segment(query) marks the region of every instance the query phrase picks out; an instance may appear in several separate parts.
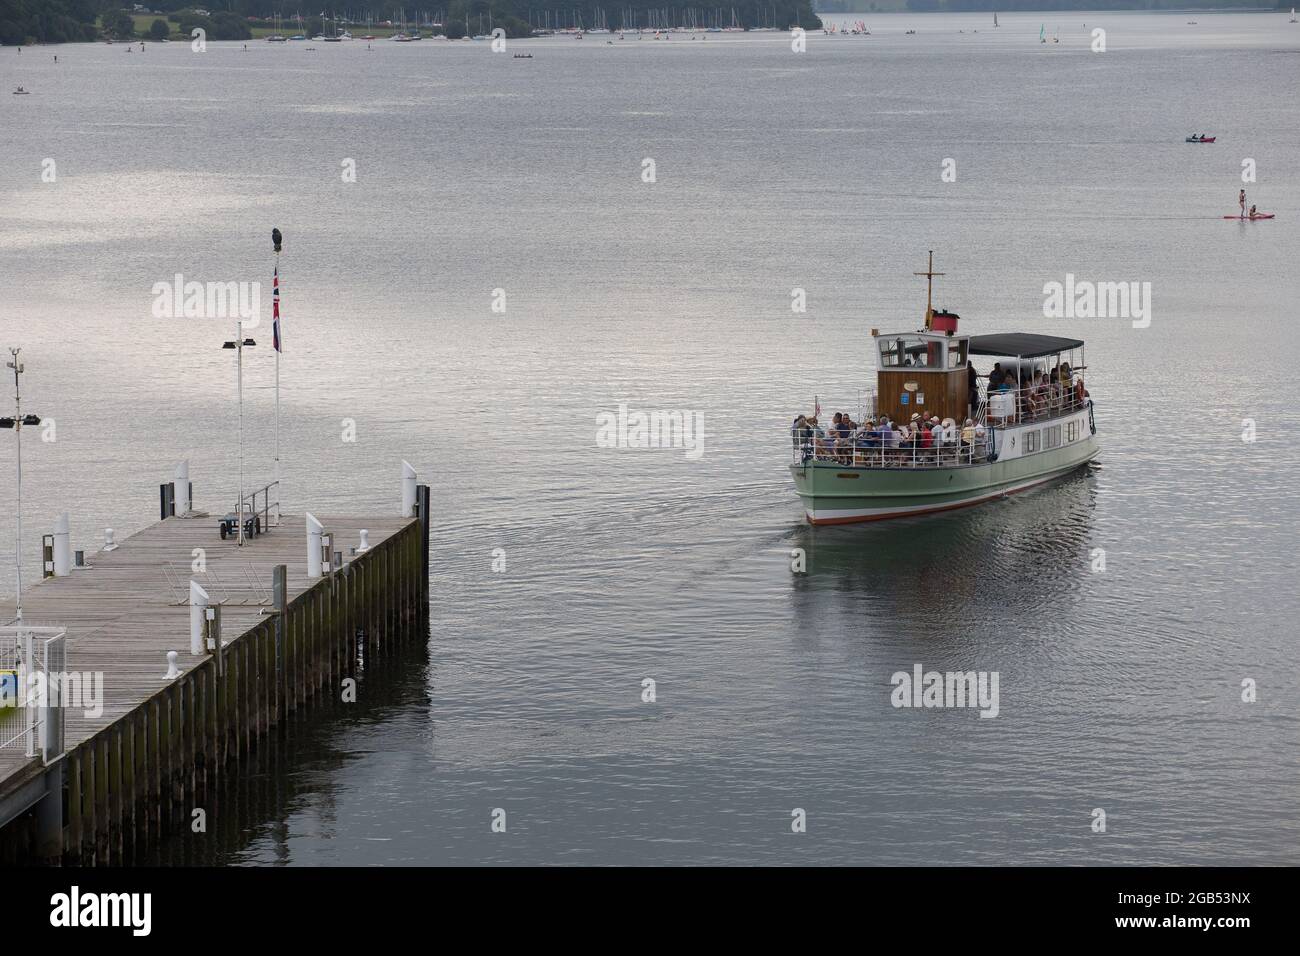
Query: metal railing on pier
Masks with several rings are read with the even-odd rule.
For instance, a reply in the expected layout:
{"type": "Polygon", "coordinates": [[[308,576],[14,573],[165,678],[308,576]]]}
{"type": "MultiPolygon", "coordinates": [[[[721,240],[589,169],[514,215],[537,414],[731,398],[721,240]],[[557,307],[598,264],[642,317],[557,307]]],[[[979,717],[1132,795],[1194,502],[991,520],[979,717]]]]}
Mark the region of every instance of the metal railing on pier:
{"type": "Polygon", "coordinates": [[[76,702],[62,700],[60,691],[65,669],[65,628],[17,626],[0,628],[0,748],[21,749],[26,757],[41,756],[46,763],[63,752],[64,704],[76,702]]]}

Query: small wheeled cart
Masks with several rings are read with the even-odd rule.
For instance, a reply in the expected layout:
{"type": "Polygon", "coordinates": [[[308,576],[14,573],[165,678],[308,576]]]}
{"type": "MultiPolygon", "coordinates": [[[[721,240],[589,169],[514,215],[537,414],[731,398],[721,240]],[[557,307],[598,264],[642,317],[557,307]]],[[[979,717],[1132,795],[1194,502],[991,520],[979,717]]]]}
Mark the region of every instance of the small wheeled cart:
{"type": "MultiPolygon", "coordinates": [[[[258,536],[262,531],[261,513],[247,511],[242,514],[244,529],[243,534],[246,539],[258,536]]],[[[239,516],[232,512],[219,519],[219,525],[220,535],[223,540],[230,536],[237,536],[239,516]]]]}

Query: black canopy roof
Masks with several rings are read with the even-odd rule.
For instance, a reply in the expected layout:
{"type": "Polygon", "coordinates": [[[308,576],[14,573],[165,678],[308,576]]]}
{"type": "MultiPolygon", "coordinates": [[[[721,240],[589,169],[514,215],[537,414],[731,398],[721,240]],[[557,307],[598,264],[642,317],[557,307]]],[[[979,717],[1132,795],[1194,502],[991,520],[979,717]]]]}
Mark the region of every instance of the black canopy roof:
{"type": "Polygon", "coordinates": [[[1016,356],[1031,358],[1054,354],[1082,346],[1082,340],[1061,337],[1027,333],[1003,333],[974,336],[970,337],[968,352],[973,355],[1016,356]]]}

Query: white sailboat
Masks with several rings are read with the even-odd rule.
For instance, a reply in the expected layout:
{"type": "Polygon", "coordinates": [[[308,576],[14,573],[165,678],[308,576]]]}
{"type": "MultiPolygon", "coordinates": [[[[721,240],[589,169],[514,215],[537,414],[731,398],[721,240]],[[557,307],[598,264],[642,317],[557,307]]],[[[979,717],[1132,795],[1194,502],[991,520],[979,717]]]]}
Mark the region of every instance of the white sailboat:
{"type": "Polygon", "coordinates": [[[1296,11],[1294,7],[1291,10],[1291,14],[1290,23],[1297,23],[1296,11]]]}
{"type": "Polygon", "coordinates": [[[998,29],[999,25],[996,12],[994,12],[993,17],[993,27],[998,29]]]}

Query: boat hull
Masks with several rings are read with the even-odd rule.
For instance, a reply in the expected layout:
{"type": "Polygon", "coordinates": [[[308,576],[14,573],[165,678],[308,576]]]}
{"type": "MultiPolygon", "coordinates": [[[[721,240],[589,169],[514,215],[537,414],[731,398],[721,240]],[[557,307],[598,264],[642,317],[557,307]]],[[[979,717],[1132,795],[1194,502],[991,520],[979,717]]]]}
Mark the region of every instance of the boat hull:
{"type": "Polygon", "coordinates": [[[809,523],[816,525],[853,523],[931,513],[966,507],[1043,484],[1074,471],[1097,456],[1101,447],[1093,435],[1063,447],[1003,461],[946,467],[856,468],[818,460],[789,466],[809,523]]]}

